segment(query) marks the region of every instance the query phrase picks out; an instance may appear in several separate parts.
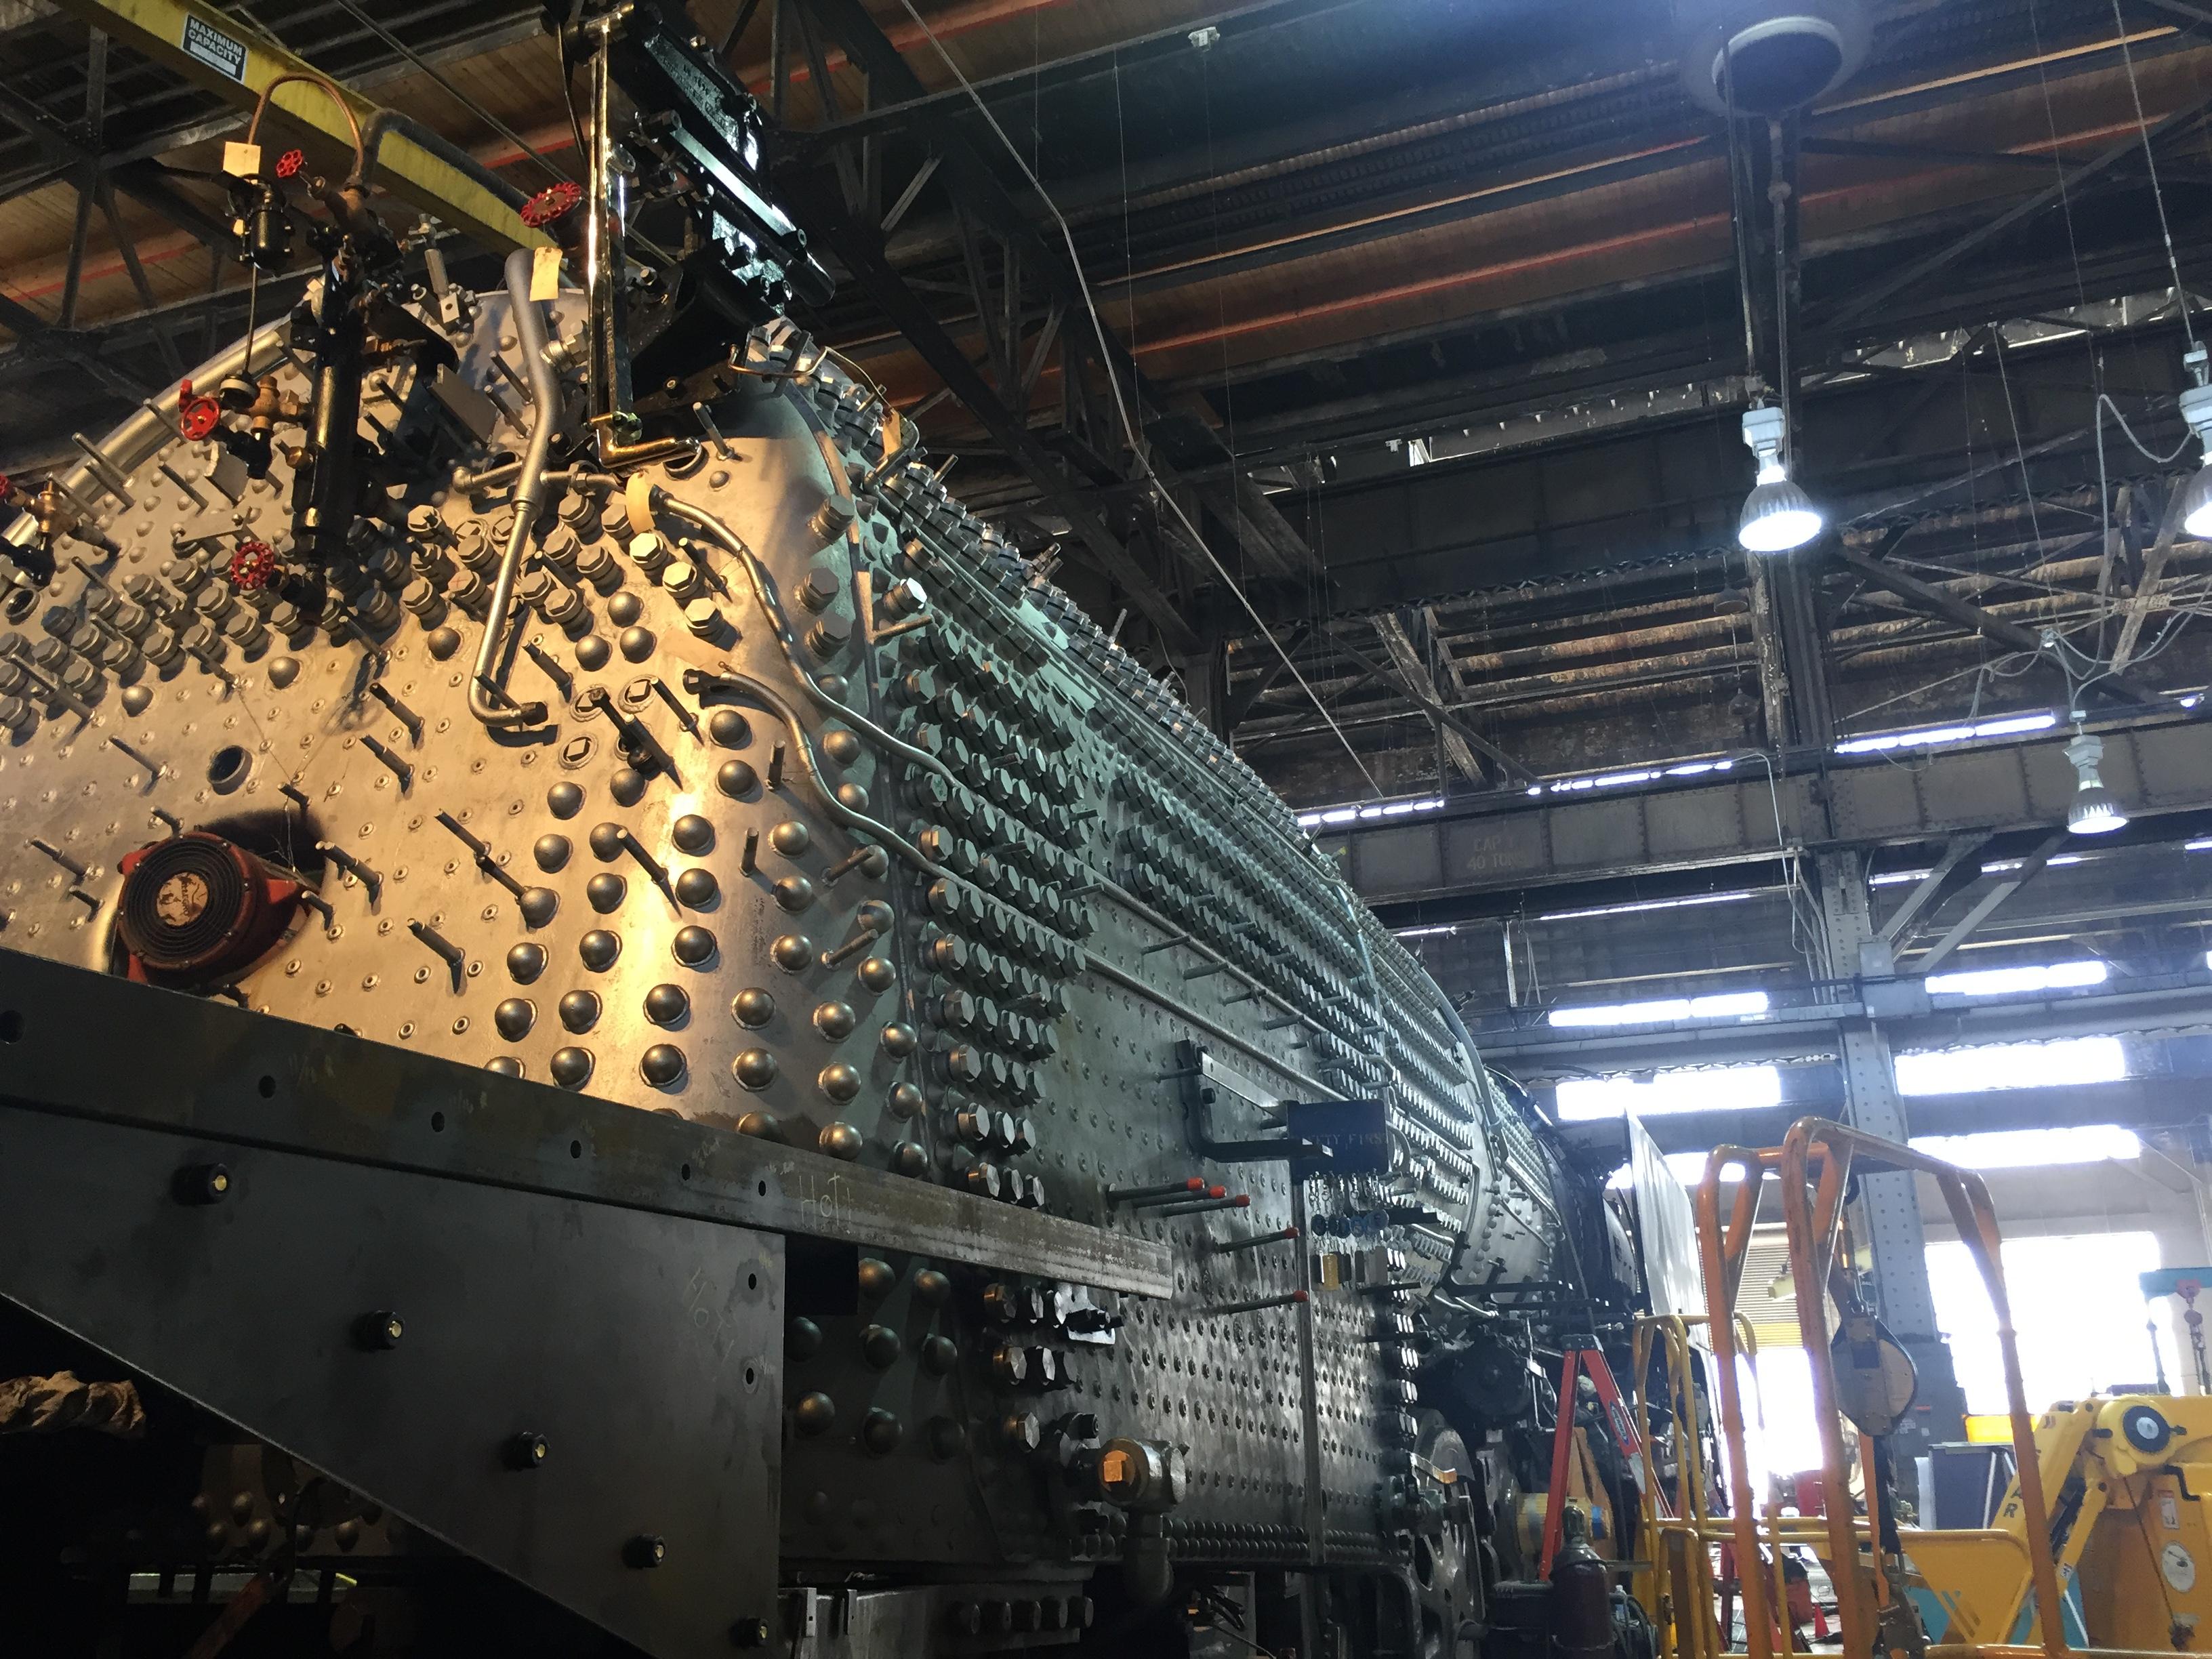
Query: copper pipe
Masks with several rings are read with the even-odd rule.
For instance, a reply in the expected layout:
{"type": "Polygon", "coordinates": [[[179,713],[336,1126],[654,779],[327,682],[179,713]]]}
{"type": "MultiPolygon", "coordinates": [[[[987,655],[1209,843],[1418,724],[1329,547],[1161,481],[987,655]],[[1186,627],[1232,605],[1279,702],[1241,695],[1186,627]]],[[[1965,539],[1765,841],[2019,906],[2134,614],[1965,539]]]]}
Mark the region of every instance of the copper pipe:
{"type": "Polygon", "coordinates": [[[354,152],[354,178],[362,178],[367,170],[362,129],[355,111],[336,83],[320,74],[306,70],[295,70],[281,74],[264,85],[258,99],[247,128],[245,142],[250,144],[257,143],[260,125],[270,106],[272,94],[279,88],[289,83],[309,84],[324,92],[338,107],[350,131],[354,152]]]}

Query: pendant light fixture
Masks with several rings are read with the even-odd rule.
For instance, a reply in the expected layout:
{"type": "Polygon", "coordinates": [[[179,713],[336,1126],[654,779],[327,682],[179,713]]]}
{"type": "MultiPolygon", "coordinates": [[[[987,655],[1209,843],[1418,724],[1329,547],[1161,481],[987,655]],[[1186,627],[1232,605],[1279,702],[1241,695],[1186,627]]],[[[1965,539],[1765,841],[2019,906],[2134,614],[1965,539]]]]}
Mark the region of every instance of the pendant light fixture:
{"type": "Polygon", "coordinates": [[[1784,553],[1808,544],[1821,532],[1825,520],[1803,489],[1790,478],[1784,454],[1787,434],[1785,411],[1771,404],[1747,410],[1742,421],[1743,440],[1758,460],[1757,479],[1743,506],[1739,523],[1739,544],[1747,551],[1758,554],[1784,553]]]}
{"type": "Polygon", "coordinates": [[[2099,769],[2104,748],[2100,738],[2080,732],[2066,744],[2065,754],[2078,773],[2078,791],[2067,809],[2068,830],[2077,835],[2098,835],[2116,831],[2130,822],[2128,812],[2117,795],[2102,783],[2099,769]]]}
{"type": "Polygon", "coordinates": [[[2192,382],[2179,394],[2179,410],[2204,447],[2203,464],[2184,486],[2180,522],[2183,533],[2195,539],[2212,538],[2212,385],[2208,385],[2208,353],[2202,343],[2192,345],[2182,360],[2192,382]]]}

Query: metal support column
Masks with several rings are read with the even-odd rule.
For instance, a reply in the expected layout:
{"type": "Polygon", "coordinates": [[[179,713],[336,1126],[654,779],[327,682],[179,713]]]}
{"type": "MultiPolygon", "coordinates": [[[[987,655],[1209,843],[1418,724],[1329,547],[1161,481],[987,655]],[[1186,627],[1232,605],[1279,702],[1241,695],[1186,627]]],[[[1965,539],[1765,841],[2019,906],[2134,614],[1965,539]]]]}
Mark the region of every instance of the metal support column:
{"type": "MultiPolygon", "coordinates": [[[[1861,1176],[1853,1231],[1869,1255],[1879,1308],[1893,1334],[1911,1357],[1920,1376],[1916,1409],[1903,1433],[1911,1443],[1962,1439],[1964,1405],[1947,1346],[1936,1322],[1915,1176],[1902,1172],[1861,1176]]],[[[1857,852],[1818,855],[1819,902],[1833,971],[1859,982],[1861,1002],[1866,1004],[1865,981],[1894,976],[1892,945],[1873,924],[1863,865],[1857,852]]],[[[1839,1036],[1846,1121],[1855,1128],[1902,1143],[1910,1138],[1887,1035],[1872,1016],[1843,1021],[1839,1036]]]]}

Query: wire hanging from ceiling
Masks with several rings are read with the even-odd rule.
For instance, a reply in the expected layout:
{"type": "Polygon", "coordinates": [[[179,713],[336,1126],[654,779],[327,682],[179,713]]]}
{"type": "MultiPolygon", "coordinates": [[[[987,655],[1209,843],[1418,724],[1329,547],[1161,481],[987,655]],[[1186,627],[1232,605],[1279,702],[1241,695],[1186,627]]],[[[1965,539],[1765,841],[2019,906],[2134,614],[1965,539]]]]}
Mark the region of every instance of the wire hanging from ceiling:
{"type": "Polygon", "coordinates": [[[2132,100],[2176,302],[2191,349],[2197,345],[2187,290],[2184,287],[2141,94],[2138,79],[2118,0],[2112,0],[2112,13],[2132,100]]]}
{"type": "Polygon", "coordinates": [[[1292,661],[1291,655],[1259,614],[1247,593],[1223,564],[1153,469],[1147,448],[1133,422],[1117,374],[1111,372],[1112,348],[1070,228],[1056,203],[911,0],[902,0],[902,6],[1046,207],[1060,234],[1078,288],[1108,371],[1106,376],[1133,462],[1159,501],[1185,529],[1190,539],[1319,712],[1376,799],[1385,793],[1332,713],[1292,661]]]}

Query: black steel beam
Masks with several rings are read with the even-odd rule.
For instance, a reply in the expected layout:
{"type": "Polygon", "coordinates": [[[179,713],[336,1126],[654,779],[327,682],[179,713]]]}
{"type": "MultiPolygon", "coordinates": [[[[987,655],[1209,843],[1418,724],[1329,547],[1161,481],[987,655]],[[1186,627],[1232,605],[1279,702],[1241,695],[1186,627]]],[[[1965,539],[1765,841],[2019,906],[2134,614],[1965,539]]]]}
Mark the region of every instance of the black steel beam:
{"type": "Polygon", "coordinates": [[[0,293],[0,326],[15,334],[20,343],[14,356],[28,362],[41,358],[64,359],[77,364],[104,386],[126,400],[135,402],[149,395],[152,388],[100,357],[86,334],[58,328],[5,295],[0,293]]]}
{"type": "Polygon", "coordinates": [[[1828,314],[1813,320],[1818,332],[1832,334],[1870,316],[1892,299],[1984,246],[2010,228],[2040,214],[2089,180],[2121,164],[2140,150],[2195,127],[2212,108],[2212,94],[2186,104],[2153,125],[2146,134],[2132,134],[2110,146],[2046,187],[1948,242],[1887,278],[1861,290],[1828,314]]]}
{"type": "MultiPolygon", "coordinates": [[[[2045,651],[2041,638],[2024,627],[1994,615],[1943,590],[1904,573],[1883,558],[1871,557],[1838,542],[1834,550],[1837,559],[1869,580],[1927,613],[1968,629],[2010,650],[2039,655],[2045,651]]],[[[2087,686],[2113,702],[2136,708],[2154,707],[2160,700],[2157,692],[2118,672],[2106,672],[2089,681],[2087,686]]]]}
{"type": "Polygon", "coordinates": [[[908,339],[925,362],[984,424],[995,442],[1029,475],[1104,572],[1121,586],[1174,653],[1191,656],[1200,648],[1200,638],[1178,606],[1139,565],[1096,510],[1073,489],[1058,461],[1040,440],[1014,416],[937,319],[884,258],[879,232],[852,217],[836,187],[814,186],[808,221],[849,273],[908,339]]]}
{"type": "MultiPolygon", "coordinates": [[[[167,180],[166,169],[150,160],[109,163],[105,170],[115,186],[211,246],[228,236],[227,228],[167,180]]],[[[0,116],[22,130],[56,165],[73,169],[102,161],[101,156],[51,123],[33,102],[12,89],[0,84],[0,116]]]]}
{"type": "MultiPolygon", "coordinates": [[[[1003,242],[1020,267],[1032,273],[1070,316],[1082,319],[1082,327],[1063,331],[1064,372],[1074,374],[1076,356],[1097,349],[1106,372],[1132,388],[1138,423],[1156,441],[1163,434],[1152,430],[1166,406],[1123,343],[1094,315],[1089,293],[1067,246],[1042,235],[982,154],[951,118],[949,107],[926,114],[921,124],[944,161],[941,172],[956,200],[1003,242]]],[[[925,96],[926,89],[913,69],[859,0],[801,0],[839,40],[853,61],[867,74],[871,87],[886,99],[913,100],[925,96]]],[[[1203,453],[1181,459],[1202,464],[1234,462],[1224,446],[1205,428],[1189,422],[1203,453]]],[[[1304,556],[1304,570],[1318,574],[1321,563],[1285,524],[1279,533],[1304,556]]],[[[878,247],[876,257],[884,271],[896,272],[878,247]]],[[[1177,435],[1193,435],[1178,425],[1177,435]]],[[[903,334],[912,331],[893,319],[903,334]]]]}

